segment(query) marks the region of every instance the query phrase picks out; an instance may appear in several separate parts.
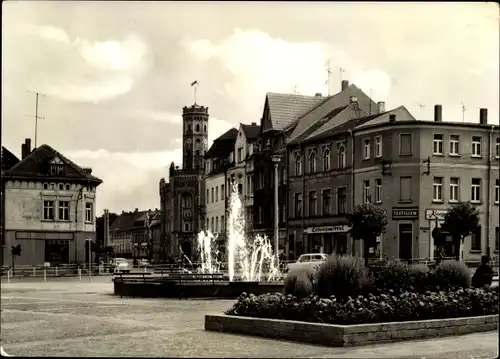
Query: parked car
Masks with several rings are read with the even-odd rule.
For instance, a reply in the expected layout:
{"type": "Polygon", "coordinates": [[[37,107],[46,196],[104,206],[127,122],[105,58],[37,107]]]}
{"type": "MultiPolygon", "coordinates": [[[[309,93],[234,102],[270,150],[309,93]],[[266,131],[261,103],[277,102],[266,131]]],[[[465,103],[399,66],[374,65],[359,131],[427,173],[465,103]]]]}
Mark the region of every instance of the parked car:
{"type": "Polygon", "coordinates": [[[311,269],[318,270],[320,265],[327,259],[327,255],[323,253],[312,253],[308,254],[302,254],[295,263],[288,264],[287,268],[287,272],[298,271],[304,269],[311,269]]]}
{"type": "Polygon", "coordinates": [[[149,267],[151,265],[149,261],[147,259],[143,258],[144,259],[139,260],[138,266],[141,267],[149,267]]]}
{"type": "Polygon", "coordinates": [[[131,269],[130,265],[126,259],[122,258],[115,258],[113,262],[114,270],[115,273],[130,273],[131,269]]]}

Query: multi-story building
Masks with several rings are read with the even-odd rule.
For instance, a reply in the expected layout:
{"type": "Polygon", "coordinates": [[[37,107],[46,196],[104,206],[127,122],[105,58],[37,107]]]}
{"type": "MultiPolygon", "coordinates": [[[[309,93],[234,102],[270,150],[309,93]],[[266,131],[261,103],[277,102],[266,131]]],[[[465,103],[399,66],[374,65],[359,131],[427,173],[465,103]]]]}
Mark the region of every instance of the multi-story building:
{"type": "MultiPolygon", "coordinates": [[[[358,127],[352,132],[355,140],[354,189],[355,204],[370,202],[388,211],[389,225],[381,240],[381,253],[395,258],[433,258],[435,250],[432,232],[436,224],[442,223],[444,213],[457,201],[470,201],[479,208],[480,227],[477,233],[465,239],[463,257],[465,261],[478,261],[482,254],[498,254],[499,228],[499,127],[487,124],[487,109],[481,109],[478,123],[442,122],[442,106],[436,105],[434,111],[434,121],[410,121],[398,114],[388,119],[370,122],[358,127]]],[[[447,256],[458,255],[458,250],[449,241],[445,249],[447,256]]]]}
{"type": "MultiPolygon", "coordinates": [[[[228,171],[229,179],[237,182],[238,190],[244,208],[245,228],[246,232],[251,232],[253,223],[253,195],[254,191],[253,180],[254,178],[251,157],[253,153],[253,147],[259,137],[261,127],[254,122],[249,125],[241,124],[239,128],[234,146],[234,165],[228,171]]],[[[231,187],[227,188],[231,191],[231,187]]]]}
{"type": "Polygon", "coordinates": [[[205,228],[218,235],[218,239],[223,245],[225,238],[225,224],[227,201],[226,199],[229,192],[227,188],[230,182],[228,179],[228,169],[234,164],[234,147],[236,139],[238,135],[238,130],[232,128],[216,139],[208,151],[205,157],[206,164],[205,167],[206,175],[205,180],[206,198],[206,223],[205,228]]]}
{"type": "Polygon", "coordinates": [[[172,163],[170,167],[168,182],[162,177],[159,188],[162,214],[162,240],[166,241],[165,247],[167,255],[171,257],[185,256],[189,258],[194,254],[193,249],[196,245],[195,241],[196,233],[205,227],[205,200],[204,157],[208,149],[208,125],[209,115],[207,107],[195,104],[191,106],[183,108],[183,164],[181,169],[172,163]]]}
{"type": "Polygon", "coordinates": [[[2,171],[2,187],[4,191],[2,204],[3,230],[3,264],[12,264],[11,246],[21,245],[21,255],[15,259],[16,264],[26,265],[43,264],[48,261],[53,265],[88,261],[89,246],[95,238],[95,219],[96,187],[103,182],[93,175],[90,168],[81,168],[48,145],[43,145],[31,151],[31,142],[28,138],[22,146],[22,157],[19,162],[9,155],[11,167],[2,171]]]}

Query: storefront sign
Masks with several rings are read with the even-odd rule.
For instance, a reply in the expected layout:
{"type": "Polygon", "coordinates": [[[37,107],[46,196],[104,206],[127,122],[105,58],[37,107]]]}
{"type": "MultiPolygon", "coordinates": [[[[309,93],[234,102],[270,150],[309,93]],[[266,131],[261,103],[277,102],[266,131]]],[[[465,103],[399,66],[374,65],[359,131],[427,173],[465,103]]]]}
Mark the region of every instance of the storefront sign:
{"type": "Polygon", "coordinates": [[[408,207],[402,208],[404,207],[400,207],[398,208],[392,208],[392,218],[395,219],[416,219],[418,218],[419,208],[417,207],[408,207]]]}
{"type": "Polygon", "coordinates": [[[444,220],[444,216],[447,212],[447,210],[439,209],[426,209],[425,214],[425,218],[428,220],[435,220],[436,218],[439,220],[444,220]]]}
{"type": "Polygon", "coordinates": [[[349,231],[351,228],[347,225],[337,225],[333,226],[329,226],[313,227],[309,227],[304,230],[304,233],[311,234],[333,233],[345,233],[349,231]]]}

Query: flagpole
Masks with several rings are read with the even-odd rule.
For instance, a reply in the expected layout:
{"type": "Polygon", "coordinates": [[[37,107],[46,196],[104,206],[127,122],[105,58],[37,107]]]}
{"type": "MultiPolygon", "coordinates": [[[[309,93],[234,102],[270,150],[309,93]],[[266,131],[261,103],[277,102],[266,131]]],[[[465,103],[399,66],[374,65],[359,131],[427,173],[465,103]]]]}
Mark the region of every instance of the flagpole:
{"type": "Polygon", "coordinates": [[[197,84],[195,84],[194,89],[194,103],[196,106],[196,102],[197,88],[197,84]]]}

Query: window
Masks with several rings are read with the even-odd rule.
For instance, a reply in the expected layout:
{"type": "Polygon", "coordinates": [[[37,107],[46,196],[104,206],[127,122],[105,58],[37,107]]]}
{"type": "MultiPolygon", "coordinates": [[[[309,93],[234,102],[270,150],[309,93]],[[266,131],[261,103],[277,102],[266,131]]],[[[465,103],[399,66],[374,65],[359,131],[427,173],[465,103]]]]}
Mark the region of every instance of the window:
{"type": "Polygon", "coordinates": [[[225,187],[223,183],[221,186],[221,200],[224,200],[225,198],[225,187]]]}
{"type": "Polygon", "coordinates": [[[282,203],[280,206],[280,222],[286,222],[286,207],[285,203],[282,203]]]}
{"type": "Polygon", "coordinates": [[[457,156],[460,154],[459,141],[459,135],[451,135],[450,137],[450,141],[449,146],[450,144],[449,154],[453,156],[457,156]]]}
{"type": "Polygon", "coordinates": [[[65,189],[69,191],[71,187],[70,184],[66,184],[65,187],[65,189]]]}
{"type": "Polygon", "coordinates": [[[302,159],[300,154],[297,154],[295,158],[295,174],[296,176],[300,176],[302,173],[302,159]]]}
{"type": "Polygon", "coordinates": [[[375,179],[375,203],[382,203],[382,179],[375,179]]]}
{"type": "Polygon", "coordinates": [[[442,191],[443,179],[442,177],[434,177],[433,182],[433,201],[437,201],[439,202],[443,201],[443,195],[442,191]]]}
{"type": "Polygon", "coordinates": [[[259,206],[258,209],[258,223],[261,224],[263,223],[263,210],[262,206],[259,206]]]}
{"type": "Polygon", "coordinates": [[[221,216],[220,219],[220,228],[221,232],[224,232],[225,230],[225,221],[224,216],[221,216]]]}
{"type": "Polygon", "coordinates": [[[313,151],[312,151],[309,156],[309,173],[315,173],[316,171],[316,153],[313,151]]]}
{"type": "Polygon", "coordinates": [[[481,226],[478,226],[471,236],[471,250],[474,251],[481,251],[481,226]]]}
{"type": "Polygon", "coordinates": [[[459,200],[459,178],[450,178],[450,187],[449,202],[458,202],[459,200]]]}
{"type": "Polygon", "coordinates": [[[347,191],[346,187],[339,187],[337,190],[337,213],[340,214],[345,214],[347,209],[346,210],[347,196],[347,191]]]}
{"type": "Polygon", "coordinates": [[[302,215],[302,193],[295,193],[294,203],[295,211],[295,217],[301,217],[302,215]]]}
{"type": "Polygon", "coordinates": [[[375,139],[375,146],[374,150],[375,152],[375,157],[378,158],[382,157],[382,136],[376,136],[375,139]]]}
{"type": "Polygon", "coordinates": [[[494,198],[494,202],[495,204],[499,204],[500,200],[500,180],[498,179],[496,179],[495,186],[494,198]]]}
{"type": "Polygon", "coordinates": [[[64,184],[60,183],[58,184],[59,190],[64,190],[64,184]]]}
{"type": "Polygon", "coordinates": [[[50,165],[50,175],[56,177],[63,177],[64,175],[64,164],[59,163],[55,163],[50,165]]]}
{"type": "Polygon", "coordinates": [[[344,143],[338,143],[337,146],[337,153],[338,159],[337,157],[338,163],[338,168],[345,168],[346,166],[346,149],[344,143]]]}
{"type": "Polygon", "coordinates": [[[243,148],[238,148],[237,153],[238,158],[238,162],[242,162],[243,160],[243,148]]]}
{"type": "Polygon", "coordinates": [[[327,216],[330,215],[331,201],[332,193],[331,189],[327,189],[322,191],[322,210],[323,216],[327,216]]]}
{"type": "Polygon", "coordinates": [[[217,202],[219,199],[219,188],[217,185],[215,188],[215,201],[217,202]]]}
{"type": "Polygon", "coordinates": [[[323,170],[326,171],[330,170],[330,151],[329,149],[325,149],[323,155],[323,170]]]}
{"type": "Polygon", "coordinates": [[[481,137],[477,136],[473,136],[472,139],[472,157],[481,157],[481,137]]]}
{"type": "Polygon", "coordinates": [[[210,193],[208,188],[206,191],[206,203],[209,204],[209,199],[210,197],[209,195],[210,193]]]}
{"type": "Polygon", "coordinates": [[[400,139],[399,154],[402,155],[412,155],[412,135],[410,134],[400,134],[400,139]]]}
{"type": "Polygon", "coordinates": [[[402,176],[404,177],[400,177],[400,202],[410,202],[411,200],[411,177],[409,176],[402,176]]]}
{"type": "Polygon", "coordinates": [[[206,229],[209,230],[210,228],[210,222],[209,218],[207,218],[206,229]]]}
{"type": "Polygon", "coordinates": [[[471,191],[471,202],[476,202],[476,203],[481,201],[481,179],[477,178],[472,178],[471,191]]]}
{"type": "Polygon", "coordinates": [[[370,140],[368,139],[364,139],[363,144],[363,157],[365,160],[370,158],[370,140]]]}
{"type": "Polygon", "coordinates": [[[214,224],[215,219],[213,216],[211,219],[211,231],[214,232],[215,232],[215,222],[214,224]]]}
{"type": "Polygon", "coordinates": [[[59,201],[59,205],[58,207],[59,211],[59,215],[58,219],[60,220],[67,221],[69,220],[69,201],[59,201]]]}
{"type": "Polygon", "coordinates": [[[441,155],[444,153],[443,150],[443,135],[441,134],[434,134],[433,145],[433,154],[436,155],[441,155]]]}
{"type": "Polygon", "coordinates": [[[48,183],[44,183],[43,185],[43,189],[46,190],[47,190],[49,186],[48,183]]]}
{"type": "Polygon", "coordinates": [[[363,183],[363,203],[369,203],[371,202],[370,187],[370,181],[368,180],[364,180],[363,183]]]}
{"type": "Polygon", "coordinates": [[[498,251],[500,248],[500,227],[496,227],[495,230],[495,251],[498,251]]]}
{"type": "Polygon", "coordinates": [[[214,203],[214,189],[212,186],[211,191],[211,203],[214,203]]]}
{"type": "Polygon", "coordinates": [[[191,194],[188,193],[184,193],[182,196],[182,207],[185,208],[191,208],[192,206],[192,198],[191,194]]]}
{"type": "Polygon", "coordinates": [[[217,215],[215,218],[215,232],[219,232],[219,218],[217,215]]]}
{"type": "Polygon", "coordinates": [[[496,159],[500,158],[500,138],[497,137],[496,139],[495,156],[496,159]]]}
{"type": "Polygon", "coordinates": [[[85,205],[85,222],[87,222],[91,223],[94,221],[93,212],[93,203],[89,202],[88,201],[85,205]]]}
{"type": "Polygon", "coordinates": [[[317,195],[316,191],[311,191],[310,193],[309,191],[309,196],[308,201],[309,199],[309,204],[308,213],[310,217],[316,216],[317,200],[317,195]]]}
{"type": "Polygon", "coordinates": [[[50,200],[44,200],[43,203],[43,219],[46,220],[54,220],[54,201],[50,200]]]}
{"type": "Polygon", "coordinates": [[[242,195],[241,194],[243,193],[243,188],[241,183],[240,182],[237,186],[238,190],[238,194],[242,195]]]}

